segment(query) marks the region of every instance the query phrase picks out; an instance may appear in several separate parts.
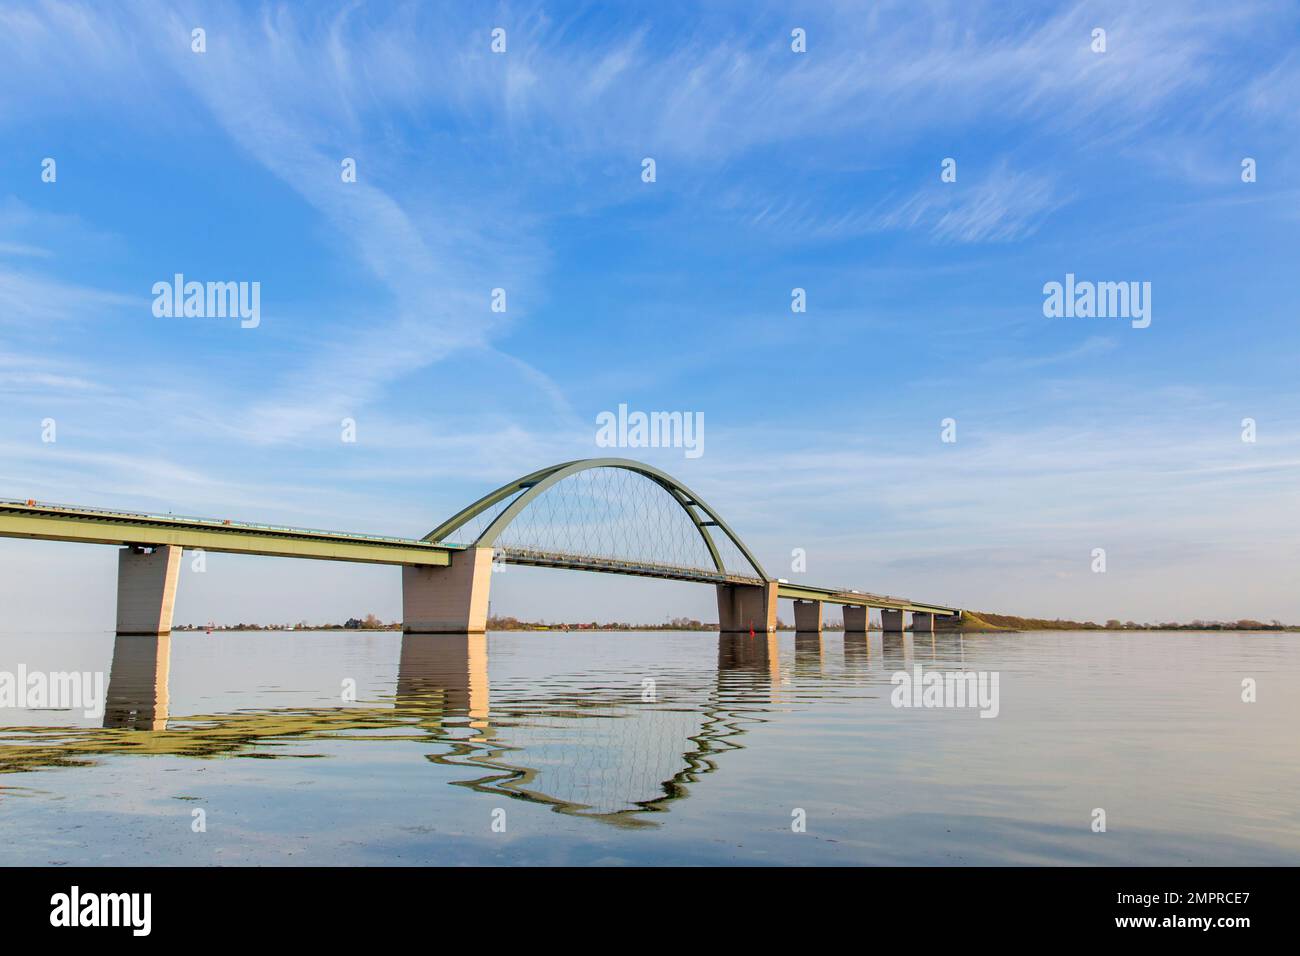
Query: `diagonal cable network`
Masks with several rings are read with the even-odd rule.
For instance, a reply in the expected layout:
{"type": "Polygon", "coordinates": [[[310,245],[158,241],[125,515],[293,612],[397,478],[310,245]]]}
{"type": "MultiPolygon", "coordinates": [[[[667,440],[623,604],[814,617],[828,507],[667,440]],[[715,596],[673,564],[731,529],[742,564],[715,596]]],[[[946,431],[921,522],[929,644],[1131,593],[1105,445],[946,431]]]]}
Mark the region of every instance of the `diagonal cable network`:
{"type": "MultiPolygon", "coordinates": [[[[563,478],[531,500],[499,535],[494,546],[510,554],[543,554],[597,561],[612,561],[708,573],[718,572],[704,535],[713,542],[726,574],[752,577],[755,571],[727,535],[716,527],[698,528],[681,502],[661,484],[637,472],[615,467],[594,467],[563,478]]],[[[513,502],[517,495],[496,504],[449,532],[442,540],[451,543],[474,544],[497,516],[513,502]]]]}

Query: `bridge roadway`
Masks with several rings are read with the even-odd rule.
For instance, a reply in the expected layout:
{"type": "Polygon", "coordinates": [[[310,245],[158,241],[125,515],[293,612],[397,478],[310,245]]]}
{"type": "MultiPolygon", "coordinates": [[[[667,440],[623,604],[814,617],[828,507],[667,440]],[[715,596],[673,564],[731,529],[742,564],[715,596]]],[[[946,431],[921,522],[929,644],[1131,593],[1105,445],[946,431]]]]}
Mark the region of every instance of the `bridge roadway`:
{"type": "MultiPolygon", "coordinates": [[[[127,567],[142,550],[176,552],[169,566],[158,572],[144,570],[146,590],[155,591],[163,606],[160,611],[150,606],[142,633],[169,631],[180,549],[389,565],[450,572],[455,554],[465,555],[466,573],[447,575],[453,586],[482,592],[482,616],[486,616],[487,580],[474,567],[492,560],[492,549],[408,538],[295,528],[230,520],[119,511],[25,500],[0,499],[0,537],[114,545],[125,547],[119,568],[119,633],[135,633],[136,624],[124,621],[123,595],[127,577],[137,573],[127,567]]],[[[772,613],[775,598],[793,599],[801,628],[815,610],[818,630],[822,603],[860,610],[865,630],[865,608],[877,608],[898,616],[884,620],[888,630],[901,629],[901,614],[905,611],[924,616],[932,626],[933,617],[955,617],[960,609],[849,589],[820,587],[687,567],[505,547],[498,549],[497,561],[510,564],[639,576],[716,585],[720,592],[764,592],[772,613]]],[[[758,617],[758,621],[733,626],[763,629],[763,617],[776,618],[746,608],[730,615],[736,619],[758,617]]],[[[404,577],[404,593],[420,589],[415,578],[404,577]]],[[[408,601],[403,616],[412,613],[408,601]]]]}
{"type": "Polygon", "coordinates": [[[174,546],[193,550],[397,565],[449,566],[451,549],[420,540],[293,528],[224,520],[102,510],[75,506],[0,499],[0,536],[7,537],[144,547],[174,546]]]}

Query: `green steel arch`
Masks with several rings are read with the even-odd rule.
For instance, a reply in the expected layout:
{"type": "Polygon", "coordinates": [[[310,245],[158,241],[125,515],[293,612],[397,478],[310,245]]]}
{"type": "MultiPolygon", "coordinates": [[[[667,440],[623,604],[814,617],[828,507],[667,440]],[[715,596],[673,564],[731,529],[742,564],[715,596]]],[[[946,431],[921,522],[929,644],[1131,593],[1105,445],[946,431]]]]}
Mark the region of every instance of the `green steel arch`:
{"type": "Polygon", "coordinates": [[[489,493],[445,521],[421,539],[428,542],[441,542],[445,536],[466,522],[513,496],[518,496],[497,515],[471,546],[490,547],[519,513],[548,489],[566,478],[584,471],[599,468],[613,468],[631,471],[649,479],[666,491],[690,518],[708,550],[717,571],[722,574],[729,573],[708,530],[710,526],[720,528],[749,563],[759,579],[769,580],[760,563],[721,517],[697,495],[670,475],[645,463],[622,458],[598,458],[571,461],[551,466],[524,476],[489,493]]]}

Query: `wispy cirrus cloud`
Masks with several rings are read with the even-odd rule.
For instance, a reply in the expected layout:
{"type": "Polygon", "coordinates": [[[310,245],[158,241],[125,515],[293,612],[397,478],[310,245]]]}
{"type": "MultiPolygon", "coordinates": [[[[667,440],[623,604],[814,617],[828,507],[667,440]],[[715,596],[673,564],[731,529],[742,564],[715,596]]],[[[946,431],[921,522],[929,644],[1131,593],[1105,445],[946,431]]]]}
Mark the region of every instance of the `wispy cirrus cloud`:
{"type": "Polygon", "coordinates": [[[1005,161],[972,184],[966,183],[958,190],[955,184],[932,183],[892,208],[883,209],[872,220],[877,229],[907,228],[928,230],[936,240],[967,243],[1015,241],[1033,235],[1048,215],[1068,202],[1046,176],[1011,170],[1005,161]]]}
{"type": "Polygon", "coordinates": [[[1015,357],[999,356],[982,364],[981,370],[990,373],[1020,372],[1079,361],[1113,352],[1117,347],[1117,343],[1114,339],[1101,336],[1090,336],[1078,345],[1052,353],[1036,355],[1024,355],[1015,357]]]}
{"type": "Polygon", "coordinates": [[[60,279],[7,268],[0,264],[0,325],[10,326],[12,334],[33,335],[50,321],[85,321],[103,315],[105,310],[114,310],[131,306],[147,309],[148,299],[144,295],[134,296],[76,284],[60,279]]]}
{"type": "Polygon", "coordinates": [[[840,196],[805,191],[798,195],[772,196],[756,190],[746,194],[735,191],[723,199],[723,205],[744,213],[747,225],[796,241],[832,242],[884,232],[905,231],[923,234],[940,243],[1002,243],[1022,240],[1034,235],[1054,212],[1071,203],[1072,193],[1062,191],[1050,174],[1014,169],[1005,157],[983,172],[960,167],[958,182],[940,182],[940,161],[936,158],[931,164],[931,179],[904,196],[894,192],[871,202],[846,208],[840,196]]]}

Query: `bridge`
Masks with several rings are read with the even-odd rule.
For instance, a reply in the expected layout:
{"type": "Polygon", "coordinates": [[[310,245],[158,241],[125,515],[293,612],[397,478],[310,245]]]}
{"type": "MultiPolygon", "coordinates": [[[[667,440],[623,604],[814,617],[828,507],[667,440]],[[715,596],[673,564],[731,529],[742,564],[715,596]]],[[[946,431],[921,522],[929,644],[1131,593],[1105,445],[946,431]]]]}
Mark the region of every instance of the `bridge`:
{"type": "Polygon", "coordinates": [[[483,496],[419,539],[312,530],[229,520],[115,511],[26,500],[0,500],[0,537],[118,545],[117,634],[168,634],[184,549],[401,566],[403,579],[403,630],[408,633],[479,633],[485,631],[492,571],[509,564],[639,576],[713,585],[717,592],[720,630],[724,633],[770,633],[776,630],[777,600],[793,599],[797,631],[821,631],[824,604],[841,605],[847,632],[866,632],[870,608],[879,609],[885,631],[903,631],[905,612],[911,615],[912,630],[934,631],[936,621],[953,624],[961,615],[956,608],[858,590],[798,584],[770,577],[750,550],[714,509],[673,477],[647,464],[627,459],[605,458],[565,462],[528,474],[483,496]]]}

